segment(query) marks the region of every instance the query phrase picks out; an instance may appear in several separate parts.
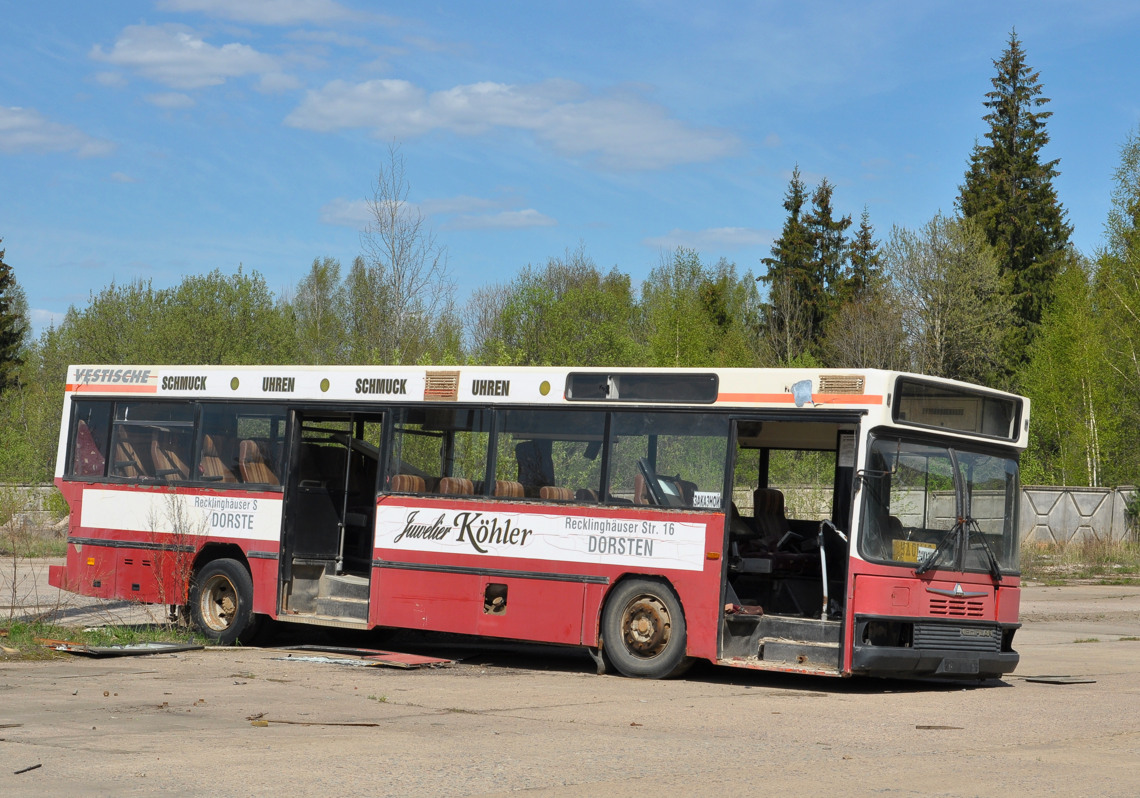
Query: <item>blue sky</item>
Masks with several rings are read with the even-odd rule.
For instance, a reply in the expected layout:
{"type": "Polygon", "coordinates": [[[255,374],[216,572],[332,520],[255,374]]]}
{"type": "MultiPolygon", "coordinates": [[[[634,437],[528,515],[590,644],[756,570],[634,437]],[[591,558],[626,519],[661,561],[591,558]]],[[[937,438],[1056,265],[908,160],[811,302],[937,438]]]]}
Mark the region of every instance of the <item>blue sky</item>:
{"type": "Polygon", "coordinates": [[[364,202],[392,141],[400,144],[414,201],[446,248],[459,297],[582,245],[603,270],[615,265],[639,281],[676,245],[757,273],[785,216],[780,203],[796,164],[811,187],[825,176],[836,185],[836,209],[857,219],[865,205],[880,239],[895,225],[915,228],[953,205],[972,144],[985,133],[982,100],[1014,27],[1052,102],[1047,157],[1061,159],[1056,186],[1082,253],[1099,246],[1122,142],[1140,126],[1139,4],[1132,2],[730,2],[366,2],[350,0],[157,0],[106,3],[0,0],[0,244],[27,295],[37,330],[109,283],[145,278],[164,288],[190,273],[255,268],[278,294],[291,290],[317,257],[335,256],[346,266],[359,254],[364,202]]]}

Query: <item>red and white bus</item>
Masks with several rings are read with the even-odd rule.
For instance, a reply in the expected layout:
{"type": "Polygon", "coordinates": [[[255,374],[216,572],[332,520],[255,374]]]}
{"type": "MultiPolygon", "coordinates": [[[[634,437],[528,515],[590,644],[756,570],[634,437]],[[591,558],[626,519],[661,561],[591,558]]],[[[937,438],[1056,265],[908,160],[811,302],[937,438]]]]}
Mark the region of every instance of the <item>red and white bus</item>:
{"type": "Polygon", "coordinates": [[[66,564],[51,569],[51,584],[78,594],[182,607],[207,637],[225,643],[242,639],[260,619],[356,629],[407,628],[587,647],[599,665],[630,676],[663,677],[679,673],[695,658],[735,667],[839,675],[995,677],[1013,670],[1019,599],[1018,458],[1027,441],[1029,402],[1022,397],[947,380],[879,370],[331,367],[71,366],[69,370],[55,481],[72,508],[66,564]]]}

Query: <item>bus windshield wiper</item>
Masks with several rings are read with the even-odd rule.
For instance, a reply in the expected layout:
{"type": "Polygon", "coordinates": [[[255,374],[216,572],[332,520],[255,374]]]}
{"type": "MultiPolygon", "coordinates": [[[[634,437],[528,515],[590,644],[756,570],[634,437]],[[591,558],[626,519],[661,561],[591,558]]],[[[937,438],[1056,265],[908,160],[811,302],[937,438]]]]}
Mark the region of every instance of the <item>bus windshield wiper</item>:
{"type": "Polygon", "coordinates": [[[1002,580],[1000,565],[976,519],[969,517],[966,519],[967,539],[967,548],[969,545],[970,538],[976,530],[976,538],[980,541],[987,556],[990,570],[990,575],[996,583],[1002,580]]]}
{"type": "Polygon", "coordinates": [[[918,576],[933,568],[935,563],[944,549],[946,543],[952,539],[956,541],[963,526],[964,519],[959,519],[946,533],[939,541],[932,552],[919,564],[915,567],[915,575],[918,576]]]}

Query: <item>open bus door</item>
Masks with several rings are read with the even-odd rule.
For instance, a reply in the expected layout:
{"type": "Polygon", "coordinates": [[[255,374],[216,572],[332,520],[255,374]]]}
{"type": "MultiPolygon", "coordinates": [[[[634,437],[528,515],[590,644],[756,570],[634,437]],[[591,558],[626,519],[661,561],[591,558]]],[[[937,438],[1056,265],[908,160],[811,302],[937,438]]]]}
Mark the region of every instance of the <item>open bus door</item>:
{"type": "Polygon", "coordinates": [[[721,659],[760,668],[837,674],[841,666],[841,643],[850,557],[848,538],[852,509],[857,415],[820,413],[800,421],[783,416],[738,418],[733,420],[733,469],[727,523],[727,560],[721,644],[721,659]]]}
{"type": "Polygon", "coordinates": [[[350,625],[367,624],[373,546],[375,503],[383,414],[374,413],[295,411],[282,536],[281,565],[280,617],[287,620],[300,615],[308,622],[323,620],[350,625]]]}

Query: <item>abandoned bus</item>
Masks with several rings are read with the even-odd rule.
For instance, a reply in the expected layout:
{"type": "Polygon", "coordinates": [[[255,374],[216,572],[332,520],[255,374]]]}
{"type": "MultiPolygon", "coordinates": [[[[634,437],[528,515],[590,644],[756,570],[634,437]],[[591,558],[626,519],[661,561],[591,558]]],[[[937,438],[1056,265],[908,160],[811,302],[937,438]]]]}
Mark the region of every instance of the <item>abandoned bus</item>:
{"type": "Polygon", "coordinates": [[[50,584],[83,595],[160,604],[186,612],[207,637],[226,644],[246,637],[260,619],[355,629],[406,628],[586,647],[599,665],[630,676],[667,677],[699,658],[726,666],[832,675],[995,677],[1015,669],[1019,602],[1018,457],[1027,440],[1029,405],[1022,397],[947,380],[879,370],[331,367],[71,366],[68,375],[55,479],[71,508],[66,564],[51,568],[50,584]]]}

